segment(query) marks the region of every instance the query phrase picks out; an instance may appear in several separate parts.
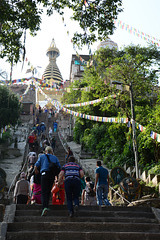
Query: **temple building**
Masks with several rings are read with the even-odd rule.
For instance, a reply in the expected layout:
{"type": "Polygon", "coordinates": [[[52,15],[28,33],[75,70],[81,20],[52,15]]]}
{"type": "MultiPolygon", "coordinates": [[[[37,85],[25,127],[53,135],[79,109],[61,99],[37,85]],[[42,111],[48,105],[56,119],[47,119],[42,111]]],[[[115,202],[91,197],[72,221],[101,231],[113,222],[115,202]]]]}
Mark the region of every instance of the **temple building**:
{"type": "Polygon", "coordinates": [[[82,78],[84,71],[84,69],[87,65],[87,61],[88,63],[90,59],[90,55],[82,55],[78,56],[74,54],[72,54],[71,64],[70,71],[70,82],[74,82],[76,80],[80,80],[80,78],[82,78]]]}
{"type": "Polygon", "coordinates": [[[49,86],[55,88],[60,88],[60,87],[63,83],[63,81],[62,76],[58,67],[56,63],[56,58],[60,55],[59,51],[60,50],[56,47],[55,42],[53,38],[50,46],[47,51],[47,55],[49,58],[49,63],[44,72],[43,77],[43,82],[47,84],[49,86]]]}

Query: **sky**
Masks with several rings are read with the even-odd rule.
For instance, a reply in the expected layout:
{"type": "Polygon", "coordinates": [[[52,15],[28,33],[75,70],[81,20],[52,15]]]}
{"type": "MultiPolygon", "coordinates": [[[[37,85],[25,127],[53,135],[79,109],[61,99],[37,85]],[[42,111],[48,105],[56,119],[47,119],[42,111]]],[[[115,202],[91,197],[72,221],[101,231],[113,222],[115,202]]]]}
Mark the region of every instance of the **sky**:
{"type": "MultiPolygon", "coordinates": [[[[30,62],[33,67],[37,69],[37,73],[35,77],[41,78],[43,73],[49,62],[46,52],[50,45],[53,38],[54,38],[56,46],[60,50],[60,55],[57,59],[57,65],[62,75],[64,81],[69,79],[70,67],[71,62],[72,54],[76,54],[71,41],[74,32],[79,29],[78,24],[70,20],[70,13],[71,12],[67,11],[64,17],[64,22],[62,21],[62,17],[55,12],[52,16],[48,17],[43,15],[42,19],[41,30],[38,32],[36,37],[31,37],[27,32],[26,45],[26,58],[29,60],[25,62],[23,69],[22,68],[22,62],[13,67],[12,79],[27,78],[31,77],[31,73],[25,73],[28,68],[28,62],[30,62]]],[[[158,39],[160,39],[159,25],[160,21],[160,16],[159,12],[160,6],[160,0],[122,0],[123,4],[123,11],[118,16],[118,20],[120,20],[131,27],[135,28],[140,31],[150,35],[158,39]]],[[[116,25],[117,28],[112,36],[109,36],[112,40],[118,44],[119,49],[120,49],[131,44],[144,46],[148,46],[146,41],[122,29],[116,25]]],[[[10,69],[9,64],[4,62],[4,60],[0,60],[0,69],[6,70],[9,76],[10,69]]],[[[83,47],[81,51],[77,49],[79,55],[84,54],[88,55],[89,51],[87,47],[83,47]]],[[[96,42],[91,48],[92,52],[94,52],[100,42],[96,42]]]]}

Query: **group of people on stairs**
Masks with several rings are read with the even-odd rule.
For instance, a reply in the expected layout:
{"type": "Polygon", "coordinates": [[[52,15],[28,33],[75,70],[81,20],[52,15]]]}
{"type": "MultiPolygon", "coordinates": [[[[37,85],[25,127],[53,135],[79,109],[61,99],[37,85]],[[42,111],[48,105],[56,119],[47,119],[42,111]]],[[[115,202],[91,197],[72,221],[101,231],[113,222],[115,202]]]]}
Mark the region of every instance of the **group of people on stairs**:
{"type": "MultiPolygon", "coordinates": [[[[20,175],[20,179],[16,183],[14,191],[14,202],[18,204],[31,204],[33,203],[42,205],[42,211],[41,216],[47,215],[49,208],[50,195],[52,194],[52,204],[65,204],[65,197],[66,200],[69,216],[72,217],[77,214],[80,205],[98,205],[102,206],[103,204],[109,206],[111,205],[108,199],[109,185],[109,174],[108,170],[101,165],[101,161],[97,161],[97,166],[95,170],[95,180],[96,181],[92,182],[89,176],[85,176],[85,172],[79,164],[78,165],[69,146],[68,151],[64,160],[65,164],[61,166],[58,158],[54,154],[55,144],[55,140],[49,128],[50,134],[50,140],[54,139],[42,147],[43,148],[39,154],[33,151],[32,144],[28,156],[28,165],[29,169],[26,175],[23,171],[20,175]]],[[[55,127],[53,124],[53,128],[55,127]]]]}
{"type": "MultiPolygon", "coordinates": [[[[58,186],[60,192],[60,186],[64,185],[63,186],[63,191],[61,188],[61,193],[63,197],[61,204],[64,204],[64,189],[66,194],[67,205],[69,216],[72,217],[77,213],[81,197],[81,205],[95,205],[97,204],[101,206],[104,204],[110,206],[111,205],[107,198],[108,192],[109,183],[108,176],[108,170],[101,166],[101,161],[97,161],[96,176],[94,185],[90,178],[91,177],[85,177],[86,186],[83,190],[80,198],[81,186],[81,180],[84,176],[84,172],[82,168],[75,162],[75,159],[72,155],[68,160],[68,162],[63,165],[58,176],[52,174],[49,168],[49,163],[46,154],[50,159],[50,161],[56,164],[60,167],[59,161],[57,157],[53,155],[53,150],[49,145],[46,149],[45,154],[40,155],[40,156],[35,164],[34,171],[34,178],[39,178],[39,183],[38,180],[33,180],[36,185],[36,190],[38,190],[38,186],[42,186],[39,190],[40,194],[35,195],[33,190],[32,200],[35,199],[37,204],[42,204],[42,216],[45,216],[49,210],[49,203],[50,195],[53,187],[58,186]]],[[[24,172],[21,173],[21,178],[16,184],[14,194],[15,199],[17,204],[27,204],[31,199],[31,190],[29,182],[26,178],[26,176],[24,172]]],[[[56,201],[52,200],[52,204],[56,204],[56,201]]]]}

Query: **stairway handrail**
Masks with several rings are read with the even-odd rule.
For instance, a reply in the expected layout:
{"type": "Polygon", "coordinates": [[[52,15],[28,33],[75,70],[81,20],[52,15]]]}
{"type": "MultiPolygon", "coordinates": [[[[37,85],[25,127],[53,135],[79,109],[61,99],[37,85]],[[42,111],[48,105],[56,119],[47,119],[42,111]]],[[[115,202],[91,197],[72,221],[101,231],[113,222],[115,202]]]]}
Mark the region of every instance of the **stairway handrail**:
{"type": "MultiPolygon", "coordinates": [[[[67,153],[67,149],[64,144],[62,140],[63,139],[64,139],[62,136],[61,132],[59,131],[58,130],[58,135],[63,147],[67,153]]],[[[74,156],[77,161],[78,159],[78,163],[80,163],[80,155],[75,153],[76,152],[73,152],[73,156],[74,156]]],[[[66,141],[66,143],[67,143],[67,142],[66,141]]]]}
{"type": "Polygon", "coordinates": [[[117,191],[109,185],[109,188],[115,192],[115,193],[129,204],[131,204],[134,205],[125,198],[117,191]]]}
{"type": "MultiPolygon", "coordinates": [[[[9,198],[9,195],[13,186],[14,186],[17,180],[20,176],[20,173],[24,171],[28,161],[27,160],[27,154],[26,154],[28,151],[29,146],[26,140],[25,151],[23,157],[23,161],[24,163],[20,171],[17,175],[15,175],[14,179],[12,181],[7,193],[7,197],[9,198]]],[[[28,137],[27,138],[28,140],[28,137]]]]}
{"type": "Polygon", "coordinates": [[[67,152],[67,149],[64,144],[62,140],[62,138],[60,134],[60,131],[58,131],[58,136],[60,140],[62,145],[66,152],[67,152]]]}

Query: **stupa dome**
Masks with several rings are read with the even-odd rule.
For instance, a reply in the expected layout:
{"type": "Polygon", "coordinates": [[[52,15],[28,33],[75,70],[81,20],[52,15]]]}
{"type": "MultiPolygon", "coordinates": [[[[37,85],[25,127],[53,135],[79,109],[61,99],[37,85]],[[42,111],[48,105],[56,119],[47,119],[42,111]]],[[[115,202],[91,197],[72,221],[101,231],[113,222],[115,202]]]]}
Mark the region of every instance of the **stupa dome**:
{"type": "Polygon", "coordinates": [[[56,87],[60,86],[61,85],[63,81],[62,76],[58,67],[56,63],[56,59],[60,54],[59,49],[56,47],[54,39],[53,38],[50,46],[47,50],[47,55],[49,58],[49,63],[44,72],[43,77],[44,82],[51,86],[56,87]]]}

